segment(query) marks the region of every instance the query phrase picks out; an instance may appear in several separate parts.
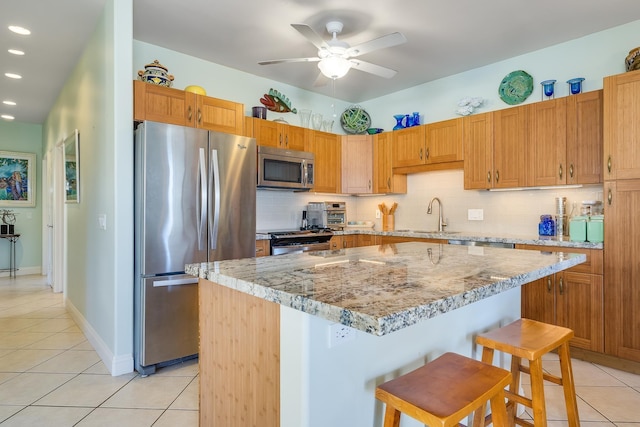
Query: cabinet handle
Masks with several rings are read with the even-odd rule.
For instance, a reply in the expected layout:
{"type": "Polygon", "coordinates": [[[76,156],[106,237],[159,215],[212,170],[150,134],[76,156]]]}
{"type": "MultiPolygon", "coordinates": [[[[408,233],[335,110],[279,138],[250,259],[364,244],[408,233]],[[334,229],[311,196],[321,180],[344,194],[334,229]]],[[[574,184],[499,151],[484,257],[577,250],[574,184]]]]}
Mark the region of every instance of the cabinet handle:
{"type": "Polygon", "coordinates": [[[279,140],[278,144],[281,148],[282,146],[282,134],[279,134],[279,140]]]}
{"type": "Polygon", "coordinates": [[[547,279],[547,289],[550,294],[552,290],[551,278],[550,275],[547,279]]]}
{"type": "Polygon", "coordinates": [[[564,278],[560,277],[559,282],[559,291],[560,295],[563,295],[563,290],[564,292],[563,285],[563,279],[564,278]]]}
{"type": "Polygon", "coordinates": [[[490,185],[491,182],[491,171],[488,171],[487,176],[487,180],[490,185]]]}
{"type": "Polygon", "coordinates": [[[562,179],[563,175],[563,168],[561,163],[559,166],[559,178],[562,179]]]}
{"type": "Polygon", "coordinates": [[[343,242],[343,248],[347,248],[347,243],[345,239],[343,242]]]}
{"type": "Polygon", "coordinates": [[[611,155],[608,156],[607,166],[608,172],[611,173],[612,169],[612,164],[611,155]]]}
{"type": "Polygon", "coordinates": [[[387,186],[390,190],[390,177],[388,177],[387,182],[387,186]]]}
{"type": "Polygon", "coordinates": [[[610,188],[608,191],[607,201],[608,199],[608,204],[611,205],[612,203],[612,192],[610,188]]]}
{"type": "Polygon", "coordinates": [[[198,124],[201,124],[202,120],[202,116],[201,111],[202,110],[198,109],[197,118],[198,124]]]}
{"type": "Polygon", "coordinates": [[[569,172],[570,174],[570,178],[573,178],[574,174],[574,168],[573,164],[570,164],[569,172]]]}
{"type": "Polygon", "coordinates": [[[426,159],[429,159],[429,148],[427,148],[426,151],[426,159]]]}
{"type": "Polygon", "coordinates": [[[372,183],[370,179],[368,182],[368,188],[370,191],[372,187],[372,183]]]}
{"type": "Polygon", "coordinates": [[[496,171],[495,176],[495,182],[498,183],[499,181],[499,171],[496,171]]]}
{"type": "Polygon", "coordinates": [[[288,147],[288,135],[286,135],[285,138],[285,147],[289,148],[288,147]]]}
{"type": "Polygon", "coordinates": [[[187,118],[188,116],[188,121],[191,121],[192,119],[192,107],[190,106],[188,107],[188,111],[187,118]]]}
{"type": "Polygon", "coordinates": [[[423,150],[424,149],[420,148],[419,153],[419,159],[422,160],[423,158],[423,150]]]}

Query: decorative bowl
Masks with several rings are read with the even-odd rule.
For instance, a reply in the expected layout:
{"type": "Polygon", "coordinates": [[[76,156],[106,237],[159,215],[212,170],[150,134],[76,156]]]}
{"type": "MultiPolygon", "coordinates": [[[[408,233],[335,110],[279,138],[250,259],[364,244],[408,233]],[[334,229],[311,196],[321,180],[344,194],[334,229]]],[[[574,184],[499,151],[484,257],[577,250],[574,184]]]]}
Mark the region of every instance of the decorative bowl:
{"type": "Polygon", "coordinates": [[[158,60],[155,60],[151,63],[144,66],[145,70],[139,70],[138,72],[139,80],[149,83],[158,85],[162,86],[171,87],[174,79],[173,75],[168,74],[168,70],[164,65],[160,64],[158,60]]]}
{"type": "Polygon", "coordinates": [[[384,131],[382,128],[369,128],[366,130],[368,134],[376,134],[380,133],[384,131]]]}
{"type": "Polygon", "coordinates": [[[359,106],[355,105],[347,108],[342,114],[340,118],[340,122],[343,129],[347,134],[365,134],[371,123],[371,119],[368,113],[362,108],[359,106]]]}
{"type": "Polygon", "coordinates": [[[626,57],[625,62],[626,71],[632,71],[640,69],[640,47],[630,50],[629,55],[626,57]]]}
{"type": "Polygon", "coordinates": [[[184,88],[184,90],[187,92],[191,92],[200,95],[206,96],[206,91],[203,87],[195,85],[190,85],[184,88]]]}

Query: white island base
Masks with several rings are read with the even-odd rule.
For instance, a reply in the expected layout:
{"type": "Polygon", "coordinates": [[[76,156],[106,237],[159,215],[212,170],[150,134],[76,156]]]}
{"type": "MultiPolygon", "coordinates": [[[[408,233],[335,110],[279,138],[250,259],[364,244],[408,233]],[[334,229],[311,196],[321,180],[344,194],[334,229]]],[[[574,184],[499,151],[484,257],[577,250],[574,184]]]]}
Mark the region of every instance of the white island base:
{"type": "MultiPolygon", "coordinates": [[[[201,390],[200,427],[329,427],[382,427],[384,405],[375,399],[374,392],[377,385],[410,371],[448,351],[480,359],[481,350],[473,343],[477,334],[502,326],[520,317],[520,286],[383,336],[377,336],[353,329],[354,339],[330,347],[329,330],[333,322],[201,279],[200,284],[201,342],[200,371],[201,390]]],[[[404,416],[401,426],[420,427],[424,425],[404,416]]],[[[507,366],[503,361],[497,361],[500,366],[507,366]]]]}

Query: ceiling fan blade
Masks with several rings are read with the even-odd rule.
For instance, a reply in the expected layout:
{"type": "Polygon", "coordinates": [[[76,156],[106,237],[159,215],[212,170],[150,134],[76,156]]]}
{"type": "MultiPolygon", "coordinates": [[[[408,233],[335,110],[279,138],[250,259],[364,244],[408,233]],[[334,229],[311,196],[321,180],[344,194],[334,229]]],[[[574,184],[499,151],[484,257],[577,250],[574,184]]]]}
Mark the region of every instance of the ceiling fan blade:
{"type": "Polygon", "coordinates": [[[355,59],[351,59],[350,61],[352,68],[353,68],[382,77],[389,79],[393,77],[397,74],[396,70],[391,69],[367,62],[355,59]]]}
{"type": "Polygon", "coordinates": [[[405,43],[407,40],[403,34],[399,32],[395,32],[354,46],[346,50],[346,54],[350,57],[356,57],[373,51],[390,47],[405,43]]]}
{"type": "Polygon", "coordinates": [[[323,48],[328,49],[329,45],[323,40],[321,36],[316,33],[312,28],[305,24],[292,24],[290,25],[299,32],[313,44],[318,50],[323,48]]]}
{"type": "Polygon", "coordinates": [[[306,58],[297,58],[283,59],[273,60],[259,61],[258,64],[261,65],[268,65],[282,63],[308,62],[316,62],[320,61],[320,58],[316,57],[310,57],[306,58]]]}

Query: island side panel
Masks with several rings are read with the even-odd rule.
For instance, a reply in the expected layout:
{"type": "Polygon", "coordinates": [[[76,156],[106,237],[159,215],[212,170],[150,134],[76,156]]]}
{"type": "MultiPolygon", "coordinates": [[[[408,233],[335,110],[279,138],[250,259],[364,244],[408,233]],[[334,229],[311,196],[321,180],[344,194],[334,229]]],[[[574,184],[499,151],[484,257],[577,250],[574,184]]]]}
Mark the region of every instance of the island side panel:
{"type": "Polygon", "coordinates": [[[225,287],[200,278],[199,289],[200,312],[199,316],[200,334],[200,427],[280,427],[280,305],[225,287]]]}

